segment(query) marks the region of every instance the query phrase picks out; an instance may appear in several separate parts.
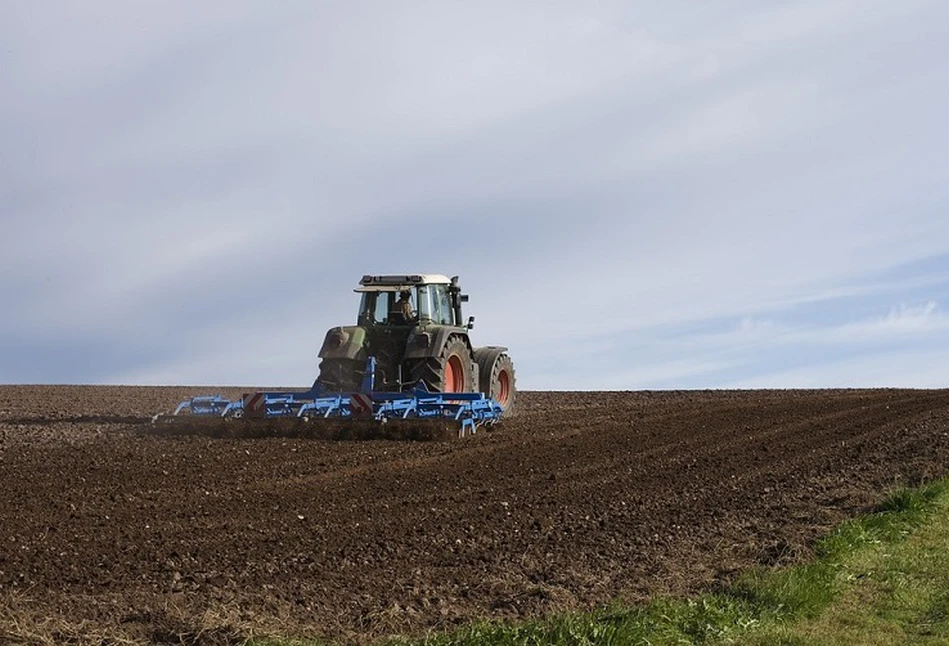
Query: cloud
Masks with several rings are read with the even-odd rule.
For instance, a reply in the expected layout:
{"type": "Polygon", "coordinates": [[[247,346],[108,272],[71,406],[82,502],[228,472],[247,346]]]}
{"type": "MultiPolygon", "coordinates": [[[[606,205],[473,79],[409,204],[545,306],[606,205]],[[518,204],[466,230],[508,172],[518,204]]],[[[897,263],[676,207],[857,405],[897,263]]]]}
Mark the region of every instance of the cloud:
{"type": "Polygon", "coordinates": [[[836,335],[840,339],[855,342],[933,333],[949,329],[949,316],[940,311],[937,301],[930,300],[920,305],[908,305],[904,304],[891,308],[887,315],[882,317],[846,325],[838,329],[836,335]]]}
{"type": "Polygon", "coordinates": [[[924,303],[915,305],[900,304],[890,308],[886,315],[875,315],[862,319],[837,325],[821,326],[811,324],[797,327],[778,324],[771,320],[744,317],[730,334],[743,342],[761,342],[791,344],[843,344],[865,346],[871,344],[881,344],[910,339],[928,339],[939,333],[949,329],[949,315],[942,313],[936,300],[929,300],[924,303]]]}
{"type": "Polygon", "coordinates": [[[941,348],[934,352],[923,350],[876,353],[823,363],[818,367],[799,367],[756,376],[747,377],[724,383],[726,388],[850,388],[855,387],[878,388],[949,388],[949,379],[945,368],[949,359],[949,352],[941,348]]]}
{"type": "Polygon", "coordinates": [[[9,309],[0,322],[0,381],[310,383],[324,329],[354,319],[353,285],[361,274],[420,270],[461,275],[477,319],[475,342],[510,345],[523,387],[592,388],[712,386],[778,373],[801,360],[815,373],[921,340],[942,348],[949,234],[945,110],[949,104],[948,9],[939,2],[834,1],[777,5],[595,2],[320,5],[296,1],[265,8],[257,4],[104,3],[86,12],[63,7],[9,8],[0,28],[7,50],[0,71],[0,204],[0,296],[9,309]],[[853,356],[823,356],[837,343],[853,356]]]}
{"type": "Polygon", "coordinates": [[[586,351],[595,356],[635,357],[635,364],[626,366],[622,379],[639,387],[652,388],[713,387],[725,385],[732,387],[760,386],[781,387],[881,386],[882,375],[891,374],[891,386],[947,385],[949,378],[939,362],[949,350],[946,332],[949,327],[949,318],[940,311],[938,303],[931,300],[918,305],[901,305],[890,308],[886,314],[872,314],[856,321],[836,322],[805,317],[796,321],[791,310],[771,311],[766,318],[746,316],[734,321],[709,321],[697,329],[644,330],[635,341],[615,338],[599,347],[587,346],[586,351]],[[924,370],[915,370],[906,358],[928,354],[932,357],[924,370]],[[860,366],[871,366],[873,370],[865,371],[860,366]],[[891,364],[895,366],[887,372],[884,367],[891,364]]]}

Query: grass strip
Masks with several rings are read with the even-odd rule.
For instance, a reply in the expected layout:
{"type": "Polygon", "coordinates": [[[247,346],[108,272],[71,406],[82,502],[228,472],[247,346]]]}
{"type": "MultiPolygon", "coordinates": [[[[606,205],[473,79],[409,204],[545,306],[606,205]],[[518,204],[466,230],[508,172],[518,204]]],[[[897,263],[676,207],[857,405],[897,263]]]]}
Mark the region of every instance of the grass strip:
{"type": "Polygon", "coordinates": [[[615,606],[590,613],[575,613],[521,624],[475,623],[447,634],[435,634],[419,639],[398,639],[387,642],[389,646],[504,646],[671,644],[888,644],[920,643],[949,645],[949,477],[915,489],[903,489],[892,494],[872,513],[845,523],[817,544],[814,561],[786,568],[755,568],[724,589],[687,600],[658,599],[637,608],[615,606]]]}
{"type": "MultiPolygon", "coordinates": [[[[541,646],[716,644],[806,645],[857,644],[877,645],[918,644],[949,646],[949,477],[915,489],[902,489],[889,496],[874,512],[845,523],[817,544],[814,561],[785,568],[754,568],[723,589],[685,600],[659,598],[641,606],[629,607],[616,605],[587,613],[573,613],[521,623],[474,622],[449,633],[435,633],[419,639],[395,638],[384,643],[388,646],[541,646]]],[[[305,642],[266,640],[255,644],[300,644],[305,642]]]]}

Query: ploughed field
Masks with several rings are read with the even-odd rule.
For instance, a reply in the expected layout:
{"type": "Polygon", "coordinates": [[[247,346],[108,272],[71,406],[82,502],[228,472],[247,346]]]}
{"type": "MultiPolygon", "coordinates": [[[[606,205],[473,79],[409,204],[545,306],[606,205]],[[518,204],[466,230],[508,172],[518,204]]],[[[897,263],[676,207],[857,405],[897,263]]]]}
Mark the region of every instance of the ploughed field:
{"type": "Polygon", "coordinates": [[[521,393],[517,417],[473,437],[444,441],[335,441],[302,437],[236,438],[159,434],[147,420],[202,388],[2,386],[0,390],[0,642],[10,638],[95,641],[105,636],[143,641],[224,642],[255,634],[329,637],[362,642],[393,633],[415,634],[473,619],[516,619],[656,595],[690,593],[729,578],[745,567],[804,559],[814,539],[846,518],[867,510],[893,488],[944,474],[949,466],[949,390],[868,390],[521,393]]]}

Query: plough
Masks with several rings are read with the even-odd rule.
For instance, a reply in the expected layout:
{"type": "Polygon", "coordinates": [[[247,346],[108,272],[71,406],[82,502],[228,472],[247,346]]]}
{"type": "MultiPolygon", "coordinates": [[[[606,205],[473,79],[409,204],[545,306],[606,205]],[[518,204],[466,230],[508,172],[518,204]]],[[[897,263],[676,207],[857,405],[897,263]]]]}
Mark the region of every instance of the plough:
{"type": "Polygon", "coordinates": [[[320,420],[333,419],[351,423],[387,425],[391,422],[452,422],[456,424],[459,437],[474,434],[479,427],[495,425],[505,411],[500,403],[480,392],[431,393],[420,384],[414,390],[403,392],[374,391],[376,360],[371,356],[367,362],[363,380],[358,393],[327,393],[317,382],[307,391],[259,392],[247,393],[237,400],[229,400],[219,395],[194,397],[183,401],[177,406],[173,414],[155,416],[154,421],[181,420],[195,416],[206,419],[242,419],[248,421],[266,419],[295,419],[308,424],[318,424],[320,420]]]}

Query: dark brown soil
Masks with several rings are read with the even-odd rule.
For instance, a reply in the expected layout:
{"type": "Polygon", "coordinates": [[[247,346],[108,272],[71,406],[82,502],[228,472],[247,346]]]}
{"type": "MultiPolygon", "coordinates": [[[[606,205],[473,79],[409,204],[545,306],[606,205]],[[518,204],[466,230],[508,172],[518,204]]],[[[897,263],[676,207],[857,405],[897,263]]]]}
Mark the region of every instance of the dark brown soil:
{"type": "Polygon", "coordinates": [[[0,386],[0,640],[100,642],[228,643],[259,634],[327,636],[352,642],[446,627],[475,618],[521,618],[656,595],[693,593],[753,564],[789,562],[806,556],[814,539],[844,519],[869,509],[890,489],[945,474],[949,465],[949,391],[872,390],[583,393],[522,393],[518,416],[492,431],[461,440],[424,442],[336,441],[296,437],[240,438],[156,434],[149,416],[205,389],[0,386]]]}

